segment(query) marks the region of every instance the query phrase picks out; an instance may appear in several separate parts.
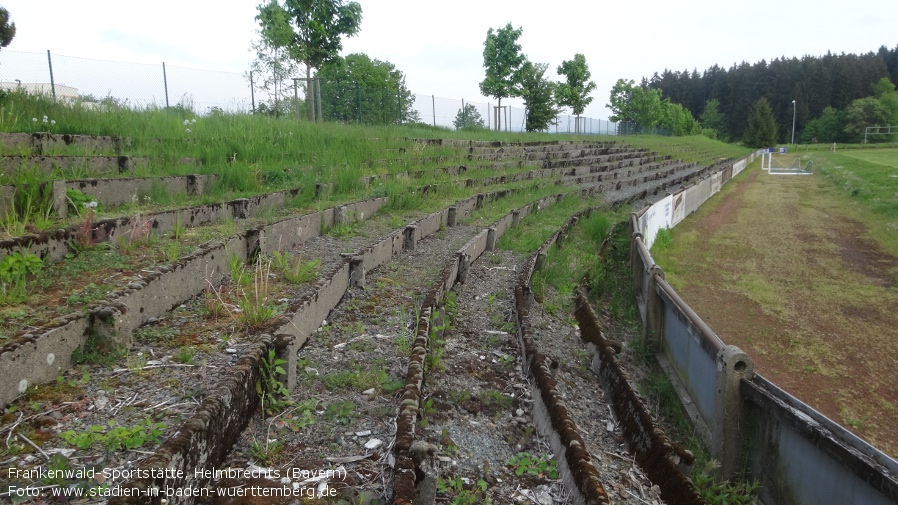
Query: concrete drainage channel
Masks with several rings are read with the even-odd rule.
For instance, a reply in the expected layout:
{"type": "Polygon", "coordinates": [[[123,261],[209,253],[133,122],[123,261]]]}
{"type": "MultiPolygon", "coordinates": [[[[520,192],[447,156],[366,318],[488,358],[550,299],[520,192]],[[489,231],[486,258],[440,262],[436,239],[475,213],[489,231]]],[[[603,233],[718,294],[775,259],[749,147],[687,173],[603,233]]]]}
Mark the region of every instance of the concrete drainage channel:
{"type": "MultiPolygon", "coordinates": [[[[208,398],[197,412],[176,435],[144,462],[142,468],[164,467],[189,469],[199,466],[213,466],[223,458],[231,445],[218,443],[235,439],[258,406],[259,399],[253,387],[259,377],[260,362],[270,348],[292,360],[286,368],[295,374],[297,350],[339,301],[349,287],[364,281],[365,271],[377,268],[404,250],[414,249],[416,242],[437,232],[440,228],[466,215],[487,197],[480,195],[431,215],[389,235],[386,239],[346,257],[342,265],[320,281],[314,292],[290,307],[292,317],[280,319],[245,352],[233,373],[218,392],[208,398]]],[[[171,272],[159,270],[160,277],[148,280],[147,285],[163,286],[162,275],[171,274],[170,279],[187,274],[202,278],[215,257],[222,261],[226,247],[246,252],[249,257],[255,252],[267,252],[281,246],[288,248],[304,241],[303,230],[319,229],[326,217],[318,216],[318,225],[310,221],[287,220],[228,239],[228,244],[212,244],[196,258],[183,258],[171,272]],[[274,244],[267,237],[294,237],[295,242],[274,244]]],[[[472,262],[492,247],[508,226],[528,212],[525,208],[509,214],[489,228],[482,231],[454,255],[453,259],[440,275],[438,283],[429,293],[420,311],[419,335],[428,328],[428,316],[441,302],[445,294],[459,278],[463,279],[472,262]]],[[[399,417],[395,451],[397,472],[394,490],[408,489],[414,458],[410,451],[415,439],[415,418],[421,407],[420,387],[423,380],[423,365],[418,366],[414,353],[407,371],[407,384],[399,417]]],[[[122,316],[135,312],[130,302],[146,305],[148,300],[158,300],[167,294],[146,292],[128,299],[129,303],[117,300],[91,313],[90,318],[68,321],[82,336],[88,325],[105,326],[111,338],[120,338],[152,315],[139,316],[127,323],[122,316]]],[[[344,206],[326,211],[338,221],[341,215],[371,216],[377,209],[344,206]]],[[[138,489],[146,489],[163,484],[171,486],[197,487],[198,482],[145,480],[131,483],[138,489]]],[[[585,483],[576,480],[575,486],[591,497],[589,479],[585,483]]],[[[159,302],[158,312],[178,303],[173,299],[159,302]]],[[[412,348],[427,350],[427,343],[419,338],[412,348]]],[[[227,267],[219,263],[212,267],[225,272],[227,267]]],[[[575,476],[585,472],[574,463],[575,476]]],[[[146,286],[132,286],[134,292],[145,290],[146,286]]],[[[550,199],[539,203],[537,207],[552,203],[550,199]]],[[[295,383],[295,377],[289,377],[290,384],[295,383]]]]}

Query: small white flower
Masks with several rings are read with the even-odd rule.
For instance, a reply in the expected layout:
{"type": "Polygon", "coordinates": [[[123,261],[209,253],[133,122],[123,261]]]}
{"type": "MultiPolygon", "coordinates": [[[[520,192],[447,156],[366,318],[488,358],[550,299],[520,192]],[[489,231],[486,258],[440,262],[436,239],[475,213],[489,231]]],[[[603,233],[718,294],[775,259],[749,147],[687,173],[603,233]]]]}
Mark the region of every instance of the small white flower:
{"type": "Polygon", "coordinates": [[[46,124],[47,122],[48,124],[48,120],[46,116],[45,115],[42,121],[42,122],[46,124]]]}
{"type": "Polygon", "coordinates": [[[188,127],[186,130],[185,128],[186,133],[190,133],[191,131],[188,127]]]}
{"type": "Polygon", "coordinates": [[[55,125],[56,123],[56,121],[55,120],[51,120],[50,123],[51,125],[55,125]]]}
{"type": "Polygon", "coordinates": [[[32,118],[32,121],[36,123],[38,121],[37,118],[32,118]]]}
{"type": "Polygon", "coordinates": [[[190,124],[189,120],[185,119],[183,123],[183,125],[187,125],[190,124]]]}
{"type": "Polygon", "coordinates": [[[196,119],[192,119],[191,122],[193,124],[195,124],[196,123],[196,119]]]}

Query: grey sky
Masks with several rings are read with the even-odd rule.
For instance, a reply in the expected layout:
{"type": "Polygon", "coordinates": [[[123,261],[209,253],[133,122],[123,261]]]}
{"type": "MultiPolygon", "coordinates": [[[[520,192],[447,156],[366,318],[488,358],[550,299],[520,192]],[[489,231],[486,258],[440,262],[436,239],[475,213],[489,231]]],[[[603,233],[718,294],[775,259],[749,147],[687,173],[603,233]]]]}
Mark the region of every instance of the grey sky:
{"type": "MultiPolygon", "coordinates": [[[[558,65],[578,52],[585,54],[597,88],[585,116],[607,119],[608,94],[617,78],[638,79],[666,69],[701,71],[715,63],[725,68],[744,60],[750,63],[782,56],[823,55],[826,51],[860,53],[898,45],[895,0],[871,0],[850,5],[836,1],[748,2],[692,1],[669,2],[650,0],[636,2],[557,1],[553,2],[494,1],[360,0],[363,10],[362,33],[344,41],[344,53],[363,52],[374,58],[390,61],[406,75],[409,89],[416,94],[479,102],[495,101],[481,96],[477,84],[483,79],[482,46],[487,30],[504,26],[508,22],[523,29],[522,48],[532,61],[548,63],[553,80],[558,65]]],[[[17,34],[7,51],[38,52],[107,60],[168,65],[243,73],[253,57],[248,48],[257,28],[254,18],[259,0],[157,0],[149,3],[114,0],[1,0],[17,26],[17,34]]]]}

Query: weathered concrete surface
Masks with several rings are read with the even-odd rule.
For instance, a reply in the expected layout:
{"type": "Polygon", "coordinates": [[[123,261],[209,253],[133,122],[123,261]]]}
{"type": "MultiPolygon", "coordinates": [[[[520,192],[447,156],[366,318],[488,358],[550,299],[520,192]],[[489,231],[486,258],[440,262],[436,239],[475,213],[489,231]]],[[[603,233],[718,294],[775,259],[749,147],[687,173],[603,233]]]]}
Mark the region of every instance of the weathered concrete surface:
{"type": "Polygon", "coordinates": [[[98,154],[121,154],[122,150],[130,146],[131,140],[126,138],[107,136],[98,136],[63,134],[54,134],[46,132],[39,132],[35,133],[0,133],[0,155],[5,156],[47,155],[55,151],[74,149],[81,154],[91,155],[98,154]]]}
{"type": "MultiPolygon", "coordinates": [[[[140,469],[167,469],[176,471],[158,472],[159,478],[144,478],[131,480],[121,486],[133,491],[130,497],[116,497],[109,500],[110,505],[159,503],[160,498],[148,496],[150,488],[199,489],[208,485],[211,480],[202,474],[198,475],[194,470],[198,468],[214,469],[223,461],[249,421],[258,410],[261,400],[254,386],[260,378],[260,363],[268,354],[269,349],[276,348],[281,344],[269,335],[262,335],[251,345],[215,391],[210,392],[194,415],[184,423],[174,435],[163,443],[153,454],[142,459],[139,465],[140,469]]],[[[168,496],[166,504],[181,504],[194,503],[195,497],[168,496]]]]}
{"type": "Polygon", "coordinates": [[[787,505],[806,505],[824,503],[884,505],[898,503],[898,463],[759,375],[748,381],[742,381],[741,390],[747,404],[747,414],[743,420],[751,443],[748,447],[747,461],[752,475],[762,483],[759,494],[763,502],[787,505]]]}
{"type": "Polygon", "coordinates": [[[125,173],[137,168],[149,166],[149,158],[125,156],[32,156],[22,157],[14,156],[12,157],[0,157],[0,169],[8,174],[16,174],[21,170],[35,171],[49,177],[55,170],[85,170],[95,174],[112,173],[125,173]]]}
{"type": "Polygon", "coordinates": [[[667,503],[688,504],[706,504],[688,477],[675,462],[681,458],[687,465],[693,463],[694,455],[672,444],[654,420],[640,397],[633,389],[628,378],[617,362],[616,351],[605,338],[599,321],[582,292],[577,292],[575,313],[581,330],[581,337],[593,352],[593,370],[599,378],[606,395],[610,399],[629,445],[630,450],[651,480],[661,488],[661,496],[667,503]]]}
{"type": "MultiPolygon", "coordinates": [[[[217,392],[207,398],[200,410],[181,427],[175,436],[165,442],[155,453],[140,464],[140,468],[184,468],[183,479],[137,479],[126,483],[125,487],[145,490],[155,486],[202,486],[208,483],[193,476],[192,469],[198,467],[215,467],[221,463],[258,407],[260,401],[254,387],[259,375],[260,358],[273,346],[288,359],[288,381],[291,388],[295,384],[296,356],[306,339],[341,299],[350,285],[351,269],[357,258],[363,258],[370,268],[385,263],[401,252],[402,233],[395,232],[376,244],[348,257],[343,263],[319,281],[314,291],[289,307],[286,314],[275,319],[268,327],[274,334],[274,341],[267,333],[260,338],[258,346],[247,352],[238,364],[237,370],[217,392]]],[[[439,295],[440,299],[453,284],[457,275],[458,262],[457,255],[441,275],[442,282],[435,286],[425,303],[433,307],[433,296],[439,295]]],[[[414,493],[414,465],[410,458],[398,458],[397,473],[411,479],[411,492],[414,493]]],[[[423,353],[417,368],[410,364],[411,374],[417,378],[418,401],[423,377],[423,353]]],[[[427,323],[419,326],[419,335],[414,348],[419,350],[427,343],[427,323]]],[[[146,497],[110,500],[109,504],[140,503],[152,503],[153,499],[146,497]]],[[[413,431],[418,405],[417,401],[413,409],[405,411],[413,431]]],[[[189,498],[168,503],[193,503],[189,498]]],[[[447,208],[433,215],[449,213],[447,208]]],[[[422,317],[430,312],[422,311],[422,317]]]]}
{"type": "MultiPolygon", "coordinates": [[[[284,205],[288,197],[294,195],[299,189],[286,191],[281,191],[223,203],[191,207],[132,217],[122,217],[96,221],[91,232],[92,240],[97,243],[114,240],[121,236],[127,239],[136,220],[151,221],[151,233],[166,234],[173,230],[176,225],[192,227],[228,219],[244,219],[258,212],[284,205]]],[[[14,252],[32,253],[49,262],[59,262],[71,251],[70,244],[81,232],[81,225],[73,225],[68,228],[0,240],[0,258],[14,252]]]]}
{"type": "Polygon", "coordinates": [[[140,204],[142,196],[149,193],[155,188],[162,188],[167,194],[184,194],[190,196],[201,195],[216,179],[216,175],[189,175],[180,176],[101,179],[59,180],[53,182],[53,198],[56,215],[61,218],[65,218],[68,214],[68,202],[66,196],[66,190],[72,189],[80,191],[93,197],[107,208],[131,203],[140,204]]]}
{"type": "Polygon", "coordinates": [[[62,373],[72,367],[71,356],[73,351],[85,343],[91,319],[83,313],[74,313],[56,320],[52,327],[44,328],[25,334],[24,338],[0,348],[0,368],[3,372],[4,379],[0,388],[0,407],[5,406],[26,390],[28,386],[54,381],[62,373]]]}

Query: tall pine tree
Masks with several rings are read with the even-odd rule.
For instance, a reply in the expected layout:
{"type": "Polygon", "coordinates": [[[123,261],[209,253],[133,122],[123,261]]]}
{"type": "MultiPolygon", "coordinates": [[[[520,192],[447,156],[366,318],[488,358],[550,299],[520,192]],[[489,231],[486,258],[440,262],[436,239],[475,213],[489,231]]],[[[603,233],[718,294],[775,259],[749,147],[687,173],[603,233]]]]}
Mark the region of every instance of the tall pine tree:
{"type": "Polygon", "coordinates": [[[771,147],[776,143],[777,137],[777,124],[770,105],[767,99],[763,97],[754,103],[748,118],[748,125],[743,140],[745,145],[756,148],[771,147]]]}

